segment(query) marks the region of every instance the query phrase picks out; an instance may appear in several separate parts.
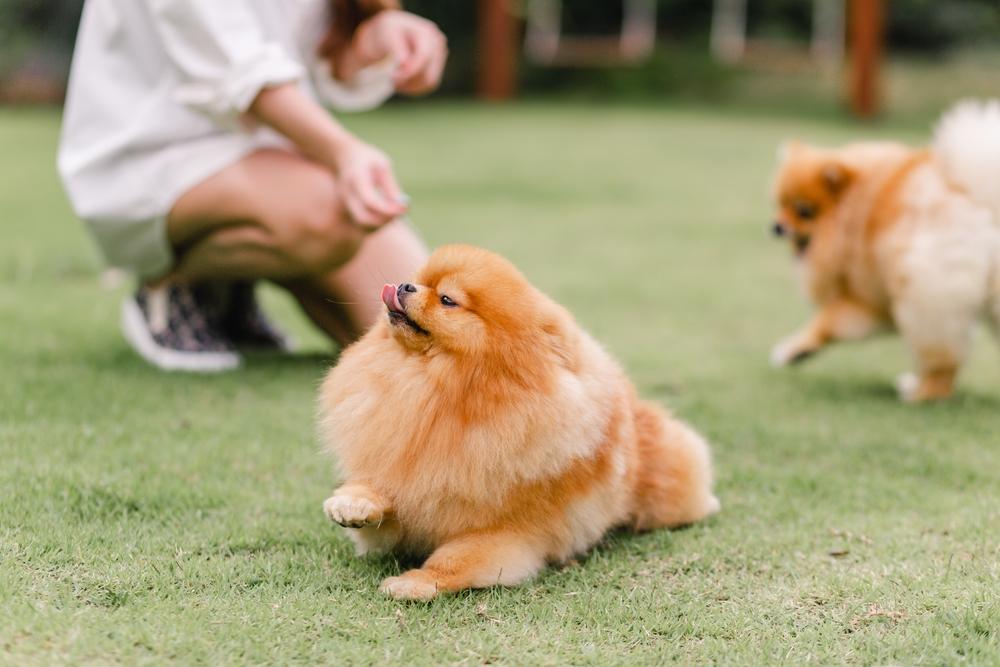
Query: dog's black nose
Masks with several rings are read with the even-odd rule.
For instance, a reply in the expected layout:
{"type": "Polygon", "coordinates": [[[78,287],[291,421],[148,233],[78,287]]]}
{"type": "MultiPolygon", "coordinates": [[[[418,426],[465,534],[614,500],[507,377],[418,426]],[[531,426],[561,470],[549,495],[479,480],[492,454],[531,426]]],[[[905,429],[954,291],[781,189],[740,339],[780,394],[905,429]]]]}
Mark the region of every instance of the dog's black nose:
{"type": "Polygon", "coordinates": [[[404,283],[399,286],[398,292],[401,297],[404,293],[417,293],[417,287],[410,283],[404,283]]]}
{"type": "Polygon", "coordinates": [[[773,223],[772,230],[773,235],[777,237],[782,237],[786,234],[786,230],[783,224],[780,221],[773,223]]]}

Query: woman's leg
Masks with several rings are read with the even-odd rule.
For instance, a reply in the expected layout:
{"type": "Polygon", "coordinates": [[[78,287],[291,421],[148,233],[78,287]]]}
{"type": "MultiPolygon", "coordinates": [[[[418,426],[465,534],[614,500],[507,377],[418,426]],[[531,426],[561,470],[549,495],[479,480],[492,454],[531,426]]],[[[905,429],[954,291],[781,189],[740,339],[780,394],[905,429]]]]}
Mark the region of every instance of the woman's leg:
{"type": "Polygon", "coordinates": [[[178,254],[177,266],[166,279],[187,282],[247,279],[269,279],[289,289],[316,324],[342,344],[354,339],[375,320],[379,281],[407,277],[426,258],[426,251],[414,233],[402,223],[394,223],[370,234],[353,224],[344,212],[335,178],[328,170],[288,151],[261,149],[192,188],[177,201],[168,218],[168,235],[178,254]]]}
{"type": "Polygon", "coordinates": [[[427,258],[427,248],[407,222],[396,221],[369,235],[363,242],[357,253],[342,267],[311,280],[314,289],[323,295],[332,295],[344,307],[341,311],[352,333],[351,339],[357,338],[386,310],[380,298],[381,287],[386,283],[399,283],[411,279],[427,258]]]}
{"type": "Polygon", "coordinates": [[[272,149],[255,152],[198,184],[178,199],[168,216],[167,229],[169,240],[177,251],[178,261],[170,278],[190,282],[259,278],[276,280],[293,279],[325,272],[346,262],[360,247],[365,232],[347,220],[340,200],[336,180],[326,169],[290,152],[272,149]]]}

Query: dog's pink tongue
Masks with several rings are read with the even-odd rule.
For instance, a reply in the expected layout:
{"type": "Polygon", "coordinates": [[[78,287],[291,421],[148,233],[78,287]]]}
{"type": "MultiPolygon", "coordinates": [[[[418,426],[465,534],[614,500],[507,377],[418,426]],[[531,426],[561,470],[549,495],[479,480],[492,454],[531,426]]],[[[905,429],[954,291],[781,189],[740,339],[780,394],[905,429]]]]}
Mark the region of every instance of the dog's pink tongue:
{"type": "Polygon", "coordinates": [[[383,302],[390,311],[397,312],[404,312],[398,298],[396,285],[391,284],[387,284],[382,287],[381,297],[383,302]]]}

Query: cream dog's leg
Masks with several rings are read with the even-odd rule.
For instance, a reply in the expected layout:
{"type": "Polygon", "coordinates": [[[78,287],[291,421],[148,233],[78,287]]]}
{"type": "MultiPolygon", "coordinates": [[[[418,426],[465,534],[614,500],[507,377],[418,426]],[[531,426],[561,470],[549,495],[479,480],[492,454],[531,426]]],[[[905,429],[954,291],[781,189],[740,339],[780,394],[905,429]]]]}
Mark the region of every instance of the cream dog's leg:
{"type": "Polygon", "coordinates": [[[975,312],[972,308],[957,307],[960,303],[938,296],[939,304],[931,313],[908,301],[901,302],[896,308],[898,325],[913,355],[916,368],[915,372],[904,374],[897,379],[897,389],[901,399],[907,402],[921,402],[948,398],[953,392],[957,373],[966,356],[976,318],[975,312]]]}
{"type": "Polygon", "coordinates": [[[926,213],[934,216],[933,224],[925,223],[909,240],[906,251],[889,277],[890,284],[899,286],[892,303],[894,319],[914,358],[915,372],[901,377],[896,384],[903,401],[916,402],[946,398],[952,394],[957,372],[966,358],[975,324],[981,315],[987,313],[996,285],[997,236],[995,227],[980,207],[971,205],[964,195],[955,195],[926,213]]]}
{"type": "Polygon", "coordinates": [[[867,308],[850,300],[840,299],[823,305],[807,325],[797,332],[780,341],[772,350],[771,363],[778,368],[800,362],[819,351],[831,342],[858,340],[865,338],[885,326],[885,322],[876,316],[867,308]]]}
{"type": "Polygon", "coordinates": [[[914,358],[915,373],[902,375],[896,383],[901,399],[908,402],[919,402],[946,398],[952,394],[956,375],[967,355],[975,323],[989,302],[990,261],[981,244],[967,238],[968,230],[947,226],[942,233],[929,234],[915,240],[896,282],[903,286],[893,303],[894,319],[914,358]]]}

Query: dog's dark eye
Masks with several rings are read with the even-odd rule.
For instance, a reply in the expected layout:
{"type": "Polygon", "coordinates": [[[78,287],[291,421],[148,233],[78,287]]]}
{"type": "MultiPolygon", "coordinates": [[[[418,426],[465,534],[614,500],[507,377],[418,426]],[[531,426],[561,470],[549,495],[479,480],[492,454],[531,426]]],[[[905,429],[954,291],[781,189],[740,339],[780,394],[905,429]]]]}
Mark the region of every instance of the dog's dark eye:
{"type": "Polygon", "coordinates": [[[440,299],[440,303],[444,306],[449,307],[456,307],[458,304],[447,295],[441,295],[440,299]]]}
{"type": "Polygon", "coordinates": [[[811,220],[815,218],[817,214],[817,210],[815,206],[806,202],[800,202],[795,205],[796,214],[800,219],[807,220],[811,220]]]}

